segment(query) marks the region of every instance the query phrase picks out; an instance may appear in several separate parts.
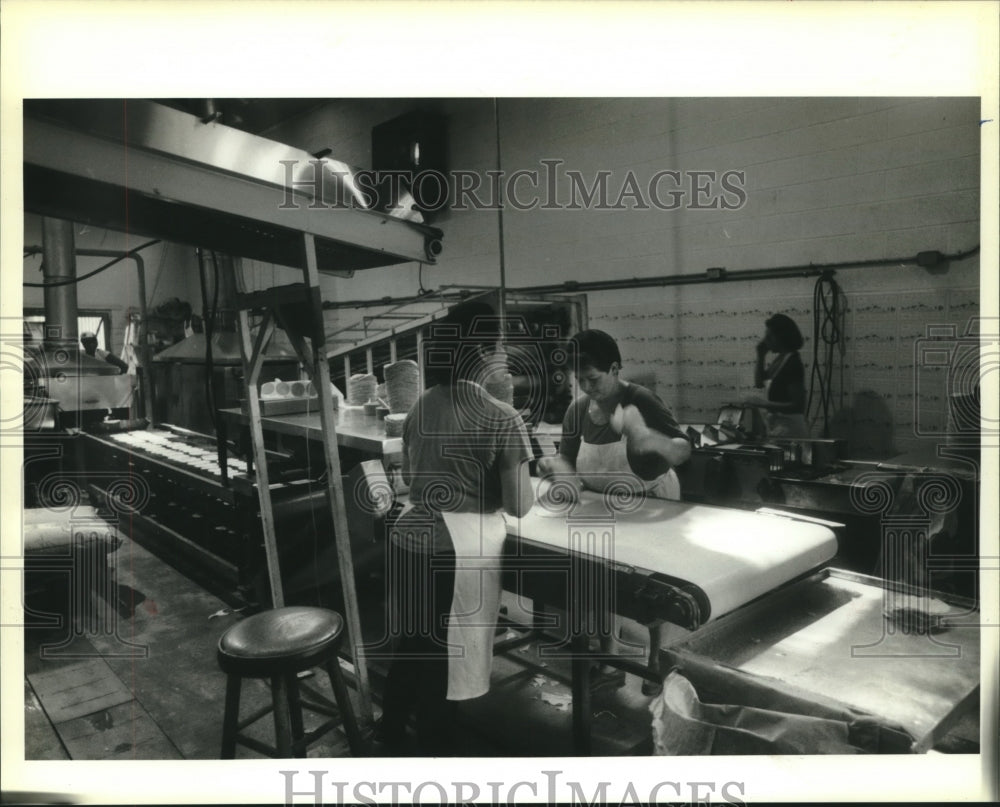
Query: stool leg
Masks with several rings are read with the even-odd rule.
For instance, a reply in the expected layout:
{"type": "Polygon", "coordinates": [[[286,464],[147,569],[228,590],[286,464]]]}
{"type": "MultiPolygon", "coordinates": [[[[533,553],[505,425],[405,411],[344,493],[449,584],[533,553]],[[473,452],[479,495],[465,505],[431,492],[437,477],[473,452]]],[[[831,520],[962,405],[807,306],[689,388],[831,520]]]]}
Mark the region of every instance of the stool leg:
{"type": "Polygon", "coordinates": [[[276,739],[277,758],[289,758],[293,757],[292,748],[292,734],[291,717],[289,709],[289,697],[287,681],[283,675],[276,675],[271,680],[272,699],[276,739]]]}
{"type": "Polygon", "coordinates": [[[327,662],[326,667],[341,717],[350,748],[353,756],[363,756],[364,744],[359,727],[354,714],[349,694],[338,660],[335,656],[333,659],[327,662]]]}
{"type": "Polygon", "coordinates": [[[307,757],[307,752],[304,741],[304,726],[298,682],[298,678],[295,672],[287,675],[286,679],[292,736],[292,749],[295,757],[307,757]]]}
{"type": "Polygon", "coordinates": [[[222,744],[220,759],[234,759],[235,755],[237,730],[242,679],[238,675],[229,674],[227,679],[222,744]]]}

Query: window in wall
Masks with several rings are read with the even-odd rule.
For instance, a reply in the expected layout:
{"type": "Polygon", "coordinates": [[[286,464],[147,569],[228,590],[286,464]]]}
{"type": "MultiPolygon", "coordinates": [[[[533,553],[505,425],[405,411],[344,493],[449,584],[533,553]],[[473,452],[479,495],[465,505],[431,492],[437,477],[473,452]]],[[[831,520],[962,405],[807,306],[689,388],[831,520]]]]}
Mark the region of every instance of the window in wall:
{"type": "MultiPolygon", "coordinates": [[[[88,310],[80,310],[77,316],[77,333],[79,334],[89,331],[96,333],[99,349],[114,352],[111,346],[110,334],[111,326],[111,315],[107,312],[88,310]]],[[[24,321],[34,341],[40,342],[44,340],[44,326],[45,318],[44,311],[40,309],[24,309],[24,321]]]]}

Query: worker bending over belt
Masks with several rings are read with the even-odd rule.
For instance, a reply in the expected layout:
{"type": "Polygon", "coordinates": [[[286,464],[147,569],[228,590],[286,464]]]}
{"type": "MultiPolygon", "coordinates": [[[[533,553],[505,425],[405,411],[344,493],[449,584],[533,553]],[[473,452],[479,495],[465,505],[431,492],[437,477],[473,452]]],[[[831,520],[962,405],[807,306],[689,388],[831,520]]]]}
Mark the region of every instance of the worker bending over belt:
{"type": "MultiPolygon", "coordinates": [[[[679,483],[673,468],[689,459],[691,446],[672,414],[658,397],[649,390],[620,378],[622,363],[619,347],[611,336],[601,330],[584,330],[571,339],[571,347],[576,355],[576,377],[581,394],[571,405],[564,418],[560,446],[556,455],[541,458],[538,463],[539,476],[569,480],[578,490],[587,489],[604,493],[612,484],[626,482],[647,495],[674,500],[680,499],[679,483]]],[[[656,672],[663,622],[649,626],[649,670],[656,672]]],[[[604,671],[610,684],[624,684],[624,671],[604,671]]],[[[602,652],[611,653],[612,637],[601,636],[602,652]]],[[[657,686],[644,681],[643,693],[655,694],[657,686]]]]}

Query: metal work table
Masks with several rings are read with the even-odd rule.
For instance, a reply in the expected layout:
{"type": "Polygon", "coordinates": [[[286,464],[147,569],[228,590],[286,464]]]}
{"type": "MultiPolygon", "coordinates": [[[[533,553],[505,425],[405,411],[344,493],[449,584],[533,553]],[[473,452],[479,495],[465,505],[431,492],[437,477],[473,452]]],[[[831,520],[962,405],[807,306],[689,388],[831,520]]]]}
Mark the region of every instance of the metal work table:
{"type": "MultiPolygon", "coordinates": [[[[336,428],[338,445],[344,448],[350,448],[380,457],[387,457],[402,453],[402,439],[398,437],[386,437],[383,421],[364,414],[363,408],[348,406],[334,411],[334,421],[336,428]]],[[[260,422],[264,431],[296,437],[312,441],[323,441],[322,425],[318,411],[309,413],[262,416],[260,422]]],[[[250,419],[240,408],[219,410],[224,417],[241,427],[249,427],[250,419]]]]}
{"type": "Polygon", "coordinates": [[[908,593],[880,579],[829,568],[732,613],[698,631],[683,642],[662,652],[666,668],[677,666],[692,682],[725,702],[740,703],[748,690],[789,694],[808,702],[846,707],[903,727],[913,738],[912,752],[928,751],[967,712],[975,708],[980,685],[980,616],[969,602],[952,598],[939,632],[905,631],[883,617],[883,610],[908,593]]]}

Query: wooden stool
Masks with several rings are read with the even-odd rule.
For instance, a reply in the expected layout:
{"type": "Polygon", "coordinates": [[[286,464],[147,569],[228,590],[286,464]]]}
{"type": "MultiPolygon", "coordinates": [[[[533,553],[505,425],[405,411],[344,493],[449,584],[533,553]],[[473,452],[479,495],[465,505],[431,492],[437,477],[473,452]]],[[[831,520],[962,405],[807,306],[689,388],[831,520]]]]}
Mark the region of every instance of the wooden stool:
{"type": "Polygon", "coordinates": [[[352,754],[360,757],[364,747],[337,656],[343,630],[343,620],[339,613],[319,607],[283,607],[246,618],[226,631],[219,640],[217,654],[218,665],[227,675],[226,699],[221,758],[233,759],[237,743],[276,758],[305,757],[308,747],[318,738],[342,722],[352,754]],[[300,695],[297,673],[317,666],[325,666],[336,700],[336,710],[332,703],[320,704],[304,700],[300,695]],[[240,693],[243,678],[269,678],[271,684],[272,704],[239,721],[240,693]],[[274,716],[277,747],[271,747],[239,732],[272,711],[274,716]],[[314,712],[334,717],[308,733],[304,732],[302,713],[303,706],[314,712]]]}

